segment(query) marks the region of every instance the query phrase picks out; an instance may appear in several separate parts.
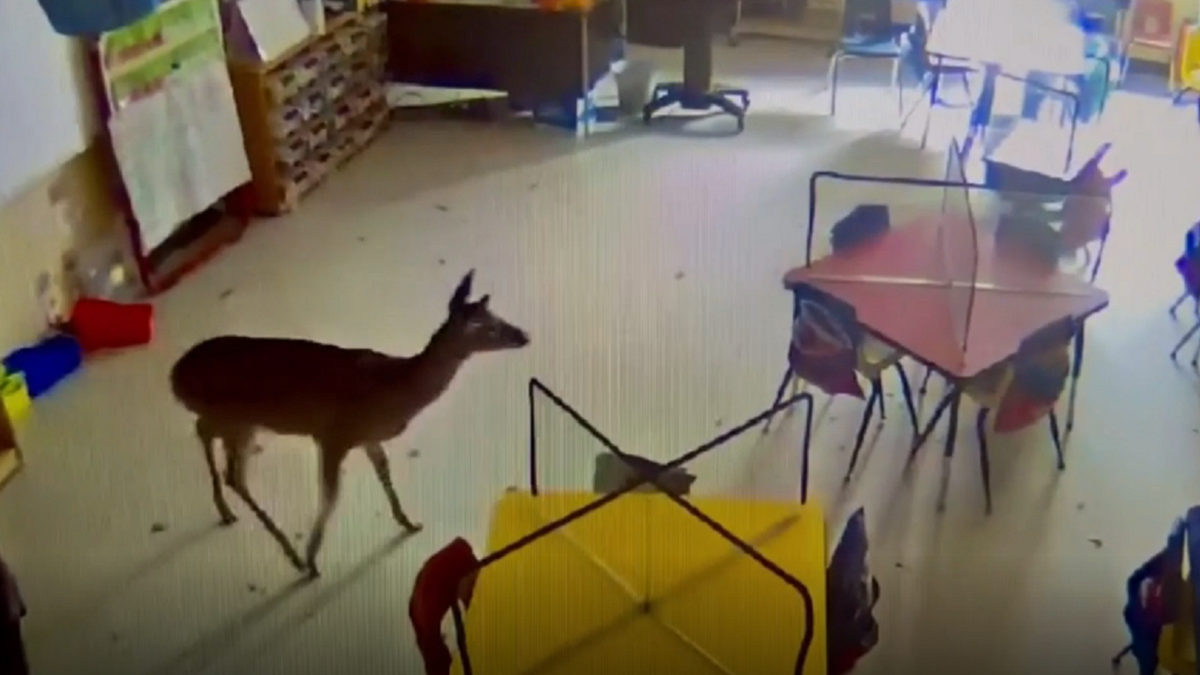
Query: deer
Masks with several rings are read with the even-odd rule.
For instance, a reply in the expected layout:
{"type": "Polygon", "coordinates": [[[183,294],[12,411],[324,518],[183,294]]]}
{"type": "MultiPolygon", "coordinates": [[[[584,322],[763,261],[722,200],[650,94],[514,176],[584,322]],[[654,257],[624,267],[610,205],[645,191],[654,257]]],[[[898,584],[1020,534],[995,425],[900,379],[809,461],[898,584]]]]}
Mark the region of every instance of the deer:
{"type": "Polygon", "coordinates": [[[353,449],[362,447],[382,487],[394,519],[406,534],[415,534],[423,527],[409,518],[396,495],[383,443],[401,436],[416,416],[439,398],[472,354],[524,348],[531,341],[525,331],[491,313],[488,295],[471,302],[473,268],[460,280],[449,302],[447,317],[420,352],[411,356],[393,356],[367,349],[353,349],[300,339],[235,336],[212,337],[195,345],[176,361],[169,376],[175,399],[195,417],[195,432],[201,444],[211,481],[212,496],[222,527],[238,521],[225,498],[226,487],[239,497],[280,546],[292,565],[311,579],[320,576],[317,560],[327,525],[338,502],[342,462],[353,449]],[[319,460],[319,510],[307,542],[303,560],[290,541],[250,493],[246,482],[249,459],[263,450],[254,438],[261,429],[278,435],[310,437],[315,443],[319,460]],[[217,440],[224,449],[224,480],[217,468],[217,440]]]}

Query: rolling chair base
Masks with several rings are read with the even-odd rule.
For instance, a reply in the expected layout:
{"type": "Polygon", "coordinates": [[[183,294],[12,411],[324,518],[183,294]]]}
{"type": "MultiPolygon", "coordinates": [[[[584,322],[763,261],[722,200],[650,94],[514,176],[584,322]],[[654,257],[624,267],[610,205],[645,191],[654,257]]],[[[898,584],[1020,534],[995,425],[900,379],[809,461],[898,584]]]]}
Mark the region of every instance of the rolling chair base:
{"type": "Polygon", "coordinates": [[[643,122],[649,124],[654,114],[670,106],[677,104],[683,109],[705,111],[715,108],[734,117],[737,121],[739,131],[744,130],[745,115],[750,103],[748,90],[729,87],[715,87],[705,92],[694,92],[686,90],[683,83],[663,83],[655,86],[650,102],[643,107],[643,122]],[[740,106],[731,99],[741,98],[740,106]]]}

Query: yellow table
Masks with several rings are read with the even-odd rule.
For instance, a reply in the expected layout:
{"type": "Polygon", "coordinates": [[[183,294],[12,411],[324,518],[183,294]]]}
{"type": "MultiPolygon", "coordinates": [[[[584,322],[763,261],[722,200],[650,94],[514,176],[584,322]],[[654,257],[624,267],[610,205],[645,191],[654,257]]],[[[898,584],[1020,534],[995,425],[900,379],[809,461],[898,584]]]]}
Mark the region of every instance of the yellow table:
{"type": "MultiPolygon", "coordinates": [[[[731,675],[793,675],[804,632],[804,603],[799,593],[662,494],[627,494],[481,570],[465,622],[468,651],[475,675],[612,675],[726,674],[731,675]]],[[[814,635],[803,670],[806,675],[826,675],[824,522],[821,510],[813,505],[694,497],[690,502],[806,586],[814,602],[814,635]]],[[[494,507],[487,550],[497,551],[540,527],[599,498],[593,493],[511,493],[507,493],[494,507]]],[[[455,673],[462,673],[461,661],[456,661],[455,673]]]]}

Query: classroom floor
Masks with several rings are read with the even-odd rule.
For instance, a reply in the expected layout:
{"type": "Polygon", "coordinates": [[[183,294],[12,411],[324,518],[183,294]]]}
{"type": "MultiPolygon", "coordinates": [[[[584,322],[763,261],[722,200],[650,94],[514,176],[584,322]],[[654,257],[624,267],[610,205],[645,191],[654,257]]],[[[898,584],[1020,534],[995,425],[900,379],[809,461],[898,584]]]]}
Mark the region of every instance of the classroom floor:
{"type": "MultiPolygon", "coordinates": [[[[891,94],[871,87],[870,65],[850,64],[837,123],[819,116],[824,59],[795,45],[746,41],[737,50],[717,49],[719,69],[753,89],[755,107],[741,136],[722,136],[729,119],[613,134],[583,145],[550,130],[511,125],[403,122],[306,202],[296,216],[260,223],[244,240],[157,302],[159,337],[147,348],[100,358],[41,404],[23,434],[28,466],[0,495],[0,540],[31,608],[26,627],[35,675],[113,672],[137,675],[421,672],[404,608],[420,561],[457,535],[482,545],[490,506],[507,486],[524,484],[527,440],[526,381],[536,375],[629,451],[666,460],[765,408],[783,368],[790,309],[779,276],[800,261],[807,179],[817,169],[939,176],[943,158],[871,126],[892,123],[891,94]],[[427,529],[402,544],[367,463],[358,454],[347,463],[342,502],[325,541],[322,580],[303,588],[273,541],[246,514],[235,528],[219,529],[202,458],[185,412],[171,400],[166,377],[173,359],[201,338],[222,333],[294,336],[402,353],[417,351],[442,319],[452,288],[469,267],[495,312],[530,331],[530,349],[477,357],[404,437],[388,445],[401,502],[427,529]]],[[[859,666],[862,673],[911,672],[949,665],[981,674],[1076,666],[1099,672],[1126,640],[1120,616],[1125,575],[1160,546],[1172,521],[1200,495],[1200,385],[1194,371],[1173,367],[1166,354],[1180,331],[1165,311],[1180,289],[1171,264],[1187,225],[1195,220],[1200,136],[1191,109],[1172,109],[1165,98],[1120,91],[1100,128],[1118,143],[1111,159],[1133,174],[1118,194],[1115,226],[1100,283],[1112,292],[1112,307],[1089,323],[1089,348],[1066,472],[1058,475],[1044,430],[993,443],[994,515],[985,519],[973,435],[964,423],[944,515],[933,508],[941,467],[936,439],[905,474],[907,426],[897,399],[849,487],[841,483],[861,405],[843,398],[821,407],[814,449],[813,493],[827,507],[831,536],[855,507],[866,505],[875,569],[882,586],[880,647],[859,666]]],[[[792,497],[798,480],[795,418],[764,439],[748,435],[699,467],[697,491],[792,497]]],[[[307,532],[317,508],[314,452],[304,439],[270,438],[252,468],[251,488],[288,533],[307,532]]],[[[547,470],[587,476],[597,447],[549,411],[541,445],[547,470]]]]}

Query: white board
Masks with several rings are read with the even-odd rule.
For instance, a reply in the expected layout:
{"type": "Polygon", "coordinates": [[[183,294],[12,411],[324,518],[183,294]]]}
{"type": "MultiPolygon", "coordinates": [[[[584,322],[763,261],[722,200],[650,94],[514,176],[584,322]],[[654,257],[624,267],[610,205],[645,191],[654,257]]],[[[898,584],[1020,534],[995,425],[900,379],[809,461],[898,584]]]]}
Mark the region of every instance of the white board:
{"type": "Polygon", "coordinates": [[[97,129],[96,113],[83,67],[84,46],[75,40],[61,36],[53,31],[37,0],[0,0],[0,166],[0,205],[5,204],[72,157],[86,149],[97,129]]]}

